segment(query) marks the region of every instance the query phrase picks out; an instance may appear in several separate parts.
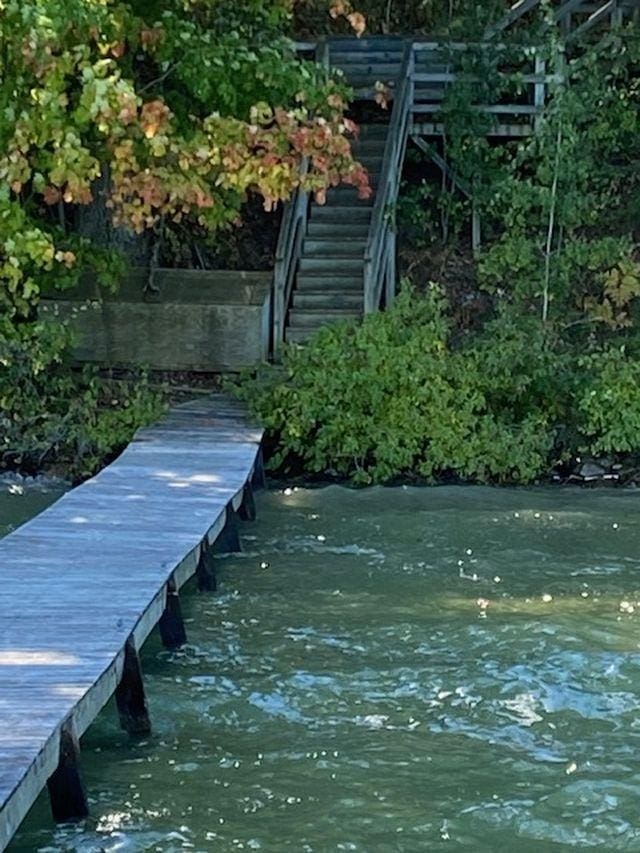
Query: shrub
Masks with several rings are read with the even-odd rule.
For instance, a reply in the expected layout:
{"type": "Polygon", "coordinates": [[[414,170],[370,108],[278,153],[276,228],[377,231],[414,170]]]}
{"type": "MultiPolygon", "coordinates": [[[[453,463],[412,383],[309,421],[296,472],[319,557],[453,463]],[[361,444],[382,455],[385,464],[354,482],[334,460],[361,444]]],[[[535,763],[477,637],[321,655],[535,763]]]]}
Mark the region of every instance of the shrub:
{"type": "Polygon", "coordinates": [[[3,334],[0,321],[0,468],[9,466],[34,471],[53,465],[62,466],[65,473],[76,479],[91,475],[100,465],[128,442],[137,428],[159,417],[165,407],[161,395],[151,389],[143,373],[125,381],[104,381],[95,370],[73,371],[65,358],[70,337],[63,326],[50,323],[25,323],[14,326],[11,334],[3,334]]]}
{"type": "Polygon", "coordinates": [[[581,450],[596,454],[620,454],[636,452],[640,449],[640,360],[633,358],[624,347],[610,347],[577,360],[584,379],[576,396],[576,408],[579,415],[579,431],[582,442],[581,450]]]}
{"type": "Polygon", "coordinates": [[[516,335],[504,319],[500,335],[494,325],[477,343],[454,347],[445,299],[439,289],[432,286],[423,297],[405,289],[391,311],[366,317],[361,325],[336,325],[322,330],[305,348],[288,348],[281,368],[266,368],[257,378],[244,377],[237,391],[280,443],[271,464],[285,471],[300,465],[312,473],[332,473],[362,484],[388,482],[394,478],[417,476],[428,481],[451,476],[479,482],[530,482],[545,471],[554,443],[554,428],[547,411],[554,366],[544,351],[542,339],[532,349],[527,327],[516,335]],[[525,376],[510,369],[528,351],[535,367],[525,376]]]}

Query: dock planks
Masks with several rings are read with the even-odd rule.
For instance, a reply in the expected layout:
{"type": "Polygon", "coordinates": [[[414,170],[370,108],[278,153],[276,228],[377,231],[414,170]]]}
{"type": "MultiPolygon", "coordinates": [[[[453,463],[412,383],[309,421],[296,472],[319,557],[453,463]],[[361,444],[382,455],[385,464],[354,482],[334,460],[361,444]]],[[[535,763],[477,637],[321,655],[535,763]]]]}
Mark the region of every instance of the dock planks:
{"type": "Polygon", "coordinates": [[[176,591],[197,571],[203,552],[213,544],[249,493],[246,486],[259,472],[262,431],[248,425],[241,406],[221,394],[175,407],[160,424],[140,431],[120,457],[90,480],[67,493],[51,507],[0,541],[0,850],[4,850],[39,793],[49,782],[54,812],[60,792],[51,789],[74,778],[74,745],[115,691],[126,697],[130,691],[122,672],[136,671],[136,653],[166,610],[174,615],[176,591]]]}

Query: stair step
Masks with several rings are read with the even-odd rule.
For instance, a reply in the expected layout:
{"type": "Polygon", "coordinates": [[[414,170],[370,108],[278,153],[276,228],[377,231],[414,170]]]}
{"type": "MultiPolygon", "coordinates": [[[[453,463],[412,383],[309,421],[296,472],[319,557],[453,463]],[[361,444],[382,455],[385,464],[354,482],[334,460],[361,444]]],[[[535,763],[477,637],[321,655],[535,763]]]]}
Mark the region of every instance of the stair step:
{"type": "Polygon", "coordinates": [[[307,228],[307,236],[312,238],[329,239],[341,241],[349,238],[362,239],[367,239],[369,228],[368,222],[356,223],[345,222],[317,221],[311,220],[307,228]]]}
{"type": "Polygon", "coordinates": [[[371,214],[372,210],[370,206],[343,204],[334,203],[329,206],[315,204],[311,206],[309,219],[310,223],[324,223],[329,222],[336,225],[349,224],[361,224],[370,222],[371,214]]]}
{"type": "Polygon", "coordinates": [[[414,102],[419,101],[433,101],[440,102],[444,99],[446,91],[444,86],[440,87],[427,86],[423,86],[420,84],[416,84],[414,96],[414,102]]]}
{"type": "Polygon", "coordinates": [[[380,176],[382,165],[382,158],[360,158],[359,159],[356,153],[355,157],[367,171],[369,177],[375,181],[380,176]]]}
{"type": "Polygon", "coordinates": [[[307,342],[317,330],[315,329],[310,329],[302,327],[296,328],[286,327],[284,337],[286,343],[291,344],[296,344],[300,345],[307,342]]]}
{"type": "Polygon", "coordinates": [[[442,52],[429,54],[425,56],[418,54],[416,58],[415,69],[415,73],[441,73],[446,71],[450,71],[454,63],[442,52]]]}
{"type": "Polygon", "coordinates": [[[332,239],[315,239],[307,236],[304,240],[302,252],[302,257],[322,257],[363,258],[366,244],[366,237],[362,237],[355,239],[345,239],[340,240],[332,239]]]}
{"type": "Polygon", "coordinates": [[[381,165],[379,162],[374,170],[366,166],[363,162],[363,166],[366,171],[368,179],[369,185],[371,188],[375,189],[378,185],[381,173],[381,165]]]}
{"type": "Polygon", "coordinates": [[[338,53],[352,53],[383,50],[404,50],[405,38],[400,35],[366,36],[362,37],[349,35],[347,36],[335,36],[330,38],[328,42],[331,54],[338,53]]]}
{"type": "Polygon", "coordinates": [[[391,62],[379,62],[381,61],[368,62],[358,61],[358,58],[354,56],[349,62],[338,63],[332,57],[332,67],[342,70],[347,80],[373,77],[379,79],[396,79],[399,73],[401,65],[401,61],[391,62]]]}
{"type": "Polygon", "coordinates": [[[362,274],[364,262],[363,257],[359,258],[345,258],[329,256],[330,257],[302,257],[300,261],[299,268],[300,272],[304,273],[311,272],[316,272],[328,275],[338,272],[351,275],[362,274]]]}
{"type": "Polygon", "coordinates": [[[376,83],[381,83],[391,90],[395,89],[396,79],[396,75],[382,75],[370,74],[368,75],[351,75],[345,78],[347,85],[351,88],[357,91],[377,91],[376,83]]]}
{"type": "Polygon", "coordinates": [[[359,139],[363,140],[386,139],[389,131],[389,124],[361,124],[359,127],[359,139]]]}
{"type": "Polygon", "coordinates": [[[361,139],[353,146],[354,152],[363,157],[377,157],[383,155],[386,144],[386,135],[384,136],[369,138],[366,137],[361,139]]]}
{"type": "Polygon", "coordinates": [[[346,51],[332,50],[330,54],[330,61],[332,66],[337,67],[342,67],[353,62],[359,62],[371,64],[384,63],[401,63],[404,50],[403,46],[400,45],[391,49],[377,49],[361,51],[346,51]]]}
{"type": "Polygon", "coordinates": [[[362,273],[358,275],[349,274],[345,275],[341,275],[334,273],[325,274],[324,273],[299,273],[296,279],[296,292],[330,292],[363,294],[363,278],[362,273]]]}
{"type": "Polygon", "coordinates": [[[289,328],[317,328],[334,322],[356,320],[360,318],[362,312],[358,310],[346,308],[336,309],[322,309],[317,310],[309,309],[293,309],[289,311],[289,328]]]}
{"type": "Polygon", "coordinates": [[[349,292],[345,293],[337,291],[305,291],[295,290],[293,297],[293,307],[295,310],[300,309],[336,310],[345,309],[356,311],[361,311],[363,307],[363,296],[362,292],[349,292]]]}
{"type": "Polygon", "coordinates": [[[340,206],[345,205],[363,207],[372,207],[374,202],[372,195],[367,198],[361,198],[359,197],[357,188],[346,186],[331,187],[327,192],[327,206],[332,207],[335,205],[340,206]]]}

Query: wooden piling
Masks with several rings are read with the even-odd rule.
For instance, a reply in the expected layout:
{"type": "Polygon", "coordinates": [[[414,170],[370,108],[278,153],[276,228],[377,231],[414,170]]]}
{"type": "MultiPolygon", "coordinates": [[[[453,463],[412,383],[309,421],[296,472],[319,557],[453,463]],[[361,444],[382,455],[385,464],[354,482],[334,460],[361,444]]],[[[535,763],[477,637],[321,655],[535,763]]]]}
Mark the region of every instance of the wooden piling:
{"type": "Polygon", "coordinates": [[[201,550],[196,570],[196,575],[199,592],[211,592],[216,590],[217,586],[215,563],[213,549],[206,541],[201,545],[201,550]]]}
{"type": "Polygon", "coordinates": [[[78,739],[71,721],[67,721],[63,726],[60,733],[59,758],[57,768],[47,781],[52,815],[56,822],[66,822],[80,820],[88,816],[89,812],[86,794],[80,771],[80,752],[78,739]]]}
{"type": "Polygon", "coordinates": [[[256,517],[256,508],[252,485],[250,483],[246,483],[243,492],[243,497],[242,502],[238,511],[240,519],[244,521],[255,521],[256,517]]]}
{"type": "Polygon", "coordinates": [[[260,447],[257,453],[253,473],[251,479],[251,484],[255,490],[265,489],[267,484],[264,464],[264,460],[262,448],[260,447]]]}
{"type": "Polygon", "coordinates": [[[131,636],[125,645],[125,653],[122,676],[115,693],[115,697],[119,715],[121,728],[126,731],[132,736],[144,736],[150,733],[151,727],[145,693],[139,656],[131,636]]]}
{"type": "Polygon", "coordinates": [[[215,543],[215,548],[218,553],[236,553],[242,551],[239,533],[238,514],[230,503],[226,510],[226,518],[224,527],[215,543]]]}
{"type": "Polygon", "coordinates": [[[167,649],[174,649],[184,645],[187,641],[186,631],[183,619],[179,595],[175,581],[172,577],[167,585],[166,594],[166,602],[164,610],[158,624],[163,644],[167,649]]]}

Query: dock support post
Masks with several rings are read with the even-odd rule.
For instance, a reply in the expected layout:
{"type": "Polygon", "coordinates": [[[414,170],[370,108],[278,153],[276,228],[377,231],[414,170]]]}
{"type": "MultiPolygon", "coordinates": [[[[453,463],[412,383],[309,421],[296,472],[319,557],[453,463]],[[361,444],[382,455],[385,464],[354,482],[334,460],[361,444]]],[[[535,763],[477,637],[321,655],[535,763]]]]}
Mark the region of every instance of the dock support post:
{"type": "Polygon", "coordinates": [[[215,591],[217,587],[213,549],[206,540],[201,544],[201,549],[196,571],[197,582],[199,591],[204,592],[211,592],[215,591]]]}
{"type": "Polygon", "coordinates": [[[134,644],[132,636],[125,643],[125,652],[122,676],[115,693],[121,728],[133,736],[140,736],[149,734],[151,730],[139,656],[134,644]]]}
{"type": "Polygon", "coordinates": [[[165,608],[158,624],[163,645],[168,649],[174,649],[183,645],[187,642],[186,631],[182,614],[179,594],[174,580],[172,577],[167,584],[165,608]]]}
{"type": "Polygon", "coordinates": [[[236,553],[242,550],[239,536],[238,515],[230,503],[226,509],[226,516],[225,525],[215,543],[217,553],[236,553]]]}
{"type": "Polygon", "coordinates": [[[60,733],[59,757],[58,766],[47,782],[53,819],[58,822],[65,822],[84,819],[89,813],[87,799],[79,768],[79,744],[71,721],[67,721],[63,726],[60,733]]]}
{"type": "Polygon", "coordinates": [[[256,517],[256,509],[252,486],[250,482],[247,482],[244,487],[242,502],[239,509],[239,515],[241,520],[246,521],[255,521],[256,517]]]}
{"type": "Polygon", "coordinates": [[[266,488],[266,478],[264,466],[264,460],[262,447],[260,447],[257,453],[253,473],[251,480],[251,485],[257,490],[266,488]]]}

